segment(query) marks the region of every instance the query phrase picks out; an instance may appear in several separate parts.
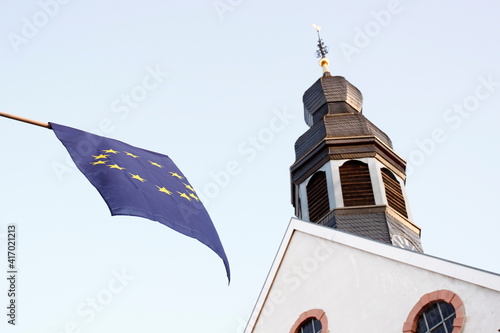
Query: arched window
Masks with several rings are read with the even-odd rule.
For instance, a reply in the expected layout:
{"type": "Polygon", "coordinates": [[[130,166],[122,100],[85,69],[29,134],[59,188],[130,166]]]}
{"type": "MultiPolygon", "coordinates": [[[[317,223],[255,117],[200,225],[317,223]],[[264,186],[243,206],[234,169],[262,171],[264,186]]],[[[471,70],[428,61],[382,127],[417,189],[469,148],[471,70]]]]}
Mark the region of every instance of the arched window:
{"type": "Polygon", "coordinates": [[[375,203],[372,185],[368,165],[359,161],[354,160],[344,163],[339,169],[343,199],[345,207],[355,206],[374,205],[375,203]]]}
{"type": "Polygon", "coordinates": [[[430,332],[437,333],[458,333],[461,331],[465,321],[465,310],[463,302],[458,295],[448,290],[437,290],[421,297],[410,312],[403,326],[403,333],[426,333],[430,332]]]}
{"type": "Polygon", "coordinates": [[[405,217],[408,217],[406,209],[406,205],[400,184],[396,177],[392,172],[385,168],[382,168],[381,171],[383,181],[385,189],[385,193],[389,206],[398,212],[405,217]]]}
{"type": "Polygon", "coordinates": [[[310,318],[301,324],[297,332],[298,333],[321,333],[322,331],[322,327],[321,323],[318,319],[314,318],[310,318]]]}
{"type": "Polygon", "coordinates": [[[317,333],[328,332],[328,320],[326,315],[324,311],[320,309],[311,309],[301,314],[294,324],[290,329],[290,333],[317,333]]]}
{"type": "Polygon", "coordinates": [[[451,304],[441,301],[436,303],[432,304],[425,308],[420,317],[418,321],[416,333],[426,333],[435,332],[452,333],[453,329],[453,322],[456,317],[456,313],[454,308],[451,304]]]}
{"type": "Polygon", "coordinates": [[[309,217],[309,221],[313,222],[317,222],[325,215],[330,211],[328,192],[327,187],[326,176],[325,172],[319,171],[314,174],[309,181],[306,187],[308,207],[309,217]]]}

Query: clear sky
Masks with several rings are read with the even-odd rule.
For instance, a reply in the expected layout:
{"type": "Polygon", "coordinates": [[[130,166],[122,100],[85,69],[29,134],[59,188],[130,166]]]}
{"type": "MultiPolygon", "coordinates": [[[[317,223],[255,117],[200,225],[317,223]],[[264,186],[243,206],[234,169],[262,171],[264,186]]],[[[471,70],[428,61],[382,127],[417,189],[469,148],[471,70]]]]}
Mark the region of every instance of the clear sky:
{"type": "Polygon", "coordinates": [[[390,136],[396,151],[410,163],[407,190],[415,223],[422,228],[422,244],[427,254],[500,273],[499,177],[500,39],[499,5],[497,1],[412,1],[408,0],[308,1],[213,0],[197,1],[106,1],[0,1],[0,110],[43,121],[51,121],[121,140],[130,144],[169,155],[202,196],[223,243],[232,268],[232,283],[228,287],[222,260],[207,247],[156,222],[130,217],[111,217],[99,194],[72,164],[64,148],[50,130],[0,118],[0,276],[7,276],[6,234],[8,225],[17,225],[18,248],[17,327],[6,324],[7,280],[0,278],[0,330],[19,333],[103,332],[241,332],[253,307],[293,211],[290,201],[289,167],[294,161],[294,141],[308,128],[303,119],[302,93],[322,75],[315,56],[316,34],[311,24],[321,25],[323,41],[330,47],[331,74],[344,76],[364,94],[364,115],[390,136]]]}

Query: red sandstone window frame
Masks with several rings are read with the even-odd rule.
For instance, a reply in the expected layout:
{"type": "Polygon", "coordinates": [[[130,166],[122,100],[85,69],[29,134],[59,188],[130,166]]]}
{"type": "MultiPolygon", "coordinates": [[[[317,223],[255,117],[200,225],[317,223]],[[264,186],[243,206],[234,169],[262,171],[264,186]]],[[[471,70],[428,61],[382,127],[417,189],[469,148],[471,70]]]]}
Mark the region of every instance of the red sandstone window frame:
{"type": "Polygon", "coordinates": [[[290,330],[290,333],[298,333],[301,325],[307,320],[311,318],[315,318],[321,322],[322,327],[322,331],[323,333],[327,333],[328,331],[328,320],[326,315],[324,311],[320,309],[312,309],[302,313],[296,321],[290,330]]]}
{"type": "Polygon", "coordinates": [[[464,305],[460,297],[456,294],[448,290],[443,289],[428,293],[421,297],[419,301],[415,305],[409,314],[406,321],[403,326],[402,333],[416,333],[418,320],[423,312],[429,305],[442,301],[451,304],[454,308],[456,313],[456,317],[453,322],[453,329],[452,333],[458,333],[462,331],[462,328],[465,322],[465,310],[464,305]]]}

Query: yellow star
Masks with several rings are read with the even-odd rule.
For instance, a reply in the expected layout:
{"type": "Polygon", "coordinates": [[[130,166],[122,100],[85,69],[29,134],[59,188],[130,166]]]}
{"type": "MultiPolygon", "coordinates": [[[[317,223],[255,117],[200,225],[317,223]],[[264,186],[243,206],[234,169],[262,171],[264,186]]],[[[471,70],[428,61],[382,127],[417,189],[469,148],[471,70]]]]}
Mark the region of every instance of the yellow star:
{"type": "Polygon", "coordinates": [[[173,172],[169,172],[171,175],[180,179],[181,179],[185,178],[183,177],[178,174],[173,172]]]}
{"type": "Polygon", "coordinates": [[[183,197],[189,200],[190,201],[191,201],[190,197],[186,194],[178,191],[176,192],[179,193],[180,197],[183,197]]]}
{"type": "Polygon", "coordinates": [[[193,198],[197,201],[199,201],[199,198],[195,195],[192,193],[190,193],[189,196],[193,198]]]}
{"type": "Polygon", "coordinates": [[[101,154],[97,156],[91,155],[96,159],[103,159],[108,157],[110,155],[105,155],[101,154]]]}
{"type": "Polygon", "coordinates": [[[109,153],[118,154],[119,152],[112,149],[107,149],[109,150],[101,150],[105,153],[109,153]]]}
{"type": "Polygon", "coordinates": [[[128,152],[124,152],[126,153],[126,155],[136,158],[139,158],[139,156],[133,154],[128,152]]]}
{"type": "Polygon", "coordinates": [[[108,161],[101,160],[99,160],[95,162],[91,162],[92,165],[104,164],[108,161]]]}
{"type": "Polygon", "coordinates": [[[153,166],[156,166],[160,168],[163,168],[163,166],[155,162],[149,161],[153,166]]]}
{"type": "Polygon", "coordinates": [[[133,177],[131,178],[136,179],[142,182],[145,182],[146,180],[142,178],[138,175],[135,175],[131,173],[128,173],[133,177]]]}
{"type": "Polygon", "coordinates": [[[122,167],[121,167],[116,164],[112,165],[107,165],[111,168],[113,168],[121,170],[126,169],[122,167]]]}
{"type": "Polygon", "coordinates": [[[172,192],[171,192],[164,187],[160,187],[156,185],[155,186],[160,190],[158,191],[163,192],[169,195],[171,195],[172,192]]]}
{"type": "Polygon", "coordinates": [[[183,183],[187,189],[188,189],[193,192],[196,192],[193,187],[189,184],[183,183]]]}

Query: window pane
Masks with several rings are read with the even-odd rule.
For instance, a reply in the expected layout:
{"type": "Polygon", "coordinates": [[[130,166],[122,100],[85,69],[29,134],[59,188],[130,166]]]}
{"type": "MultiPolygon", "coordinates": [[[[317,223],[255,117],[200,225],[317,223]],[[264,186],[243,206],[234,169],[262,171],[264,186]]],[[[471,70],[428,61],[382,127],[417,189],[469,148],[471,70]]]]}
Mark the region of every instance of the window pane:
{"type": "Polygon", "coordinates": [[[442,319],[436,303],[424,312],[426,317],[429,328],[432,328],[442,321],[442,319]]]}
{"type": "Polygon", "coordinates": [[[304,323],[301,327],[301,332],[304,333],[313,333],[312,326],[312,322],[313,321],[309,320],[308,321],[304,323]]]}
{"type": "Polygon", "coordinates": [[[457,315],[453,315],[451,318],[445,321],[445,325],[448,329],[449,332],[452,332],[453,328],[453,322],[456,316],[457,315]]]}
{"type": "Polygon", "coordinates": [[[322,327],[321,322],[315,318],[311,318],[303,323],[300,328],[300,332],[303,333],[321,333],[322,327]]]}
{"type": "Polygon", "coordinates": [[[448,303],[442,302],[438,304],[439,305],[444,318],[446,319],[447,318],[451,315],[455,315],[455,311],[452,305],[448,303]]]}
{"type": "Polygon", "coordinates": [[[424,333],[428,332],[428,329],[426,325],[424,316],[422,315],[419,319],[417,327],[417,329],[416,333],[424,333]]]}

